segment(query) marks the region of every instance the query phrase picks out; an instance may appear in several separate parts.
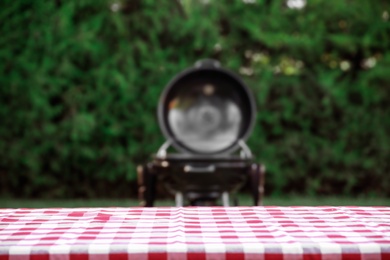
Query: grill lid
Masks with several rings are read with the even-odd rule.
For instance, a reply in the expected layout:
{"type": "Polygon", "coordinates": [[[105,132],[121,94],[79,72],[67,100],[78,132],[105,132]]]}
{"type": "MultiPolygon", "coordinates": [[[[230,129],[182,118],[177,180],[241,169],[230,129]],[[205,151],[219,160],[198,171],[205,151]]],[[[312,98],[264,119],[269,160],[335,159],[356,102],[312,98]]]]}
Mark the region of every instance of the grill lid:
{"type": "Polygon", "coordinates": [[[165,88],[160,98],[158,110],[159,125],[166,138],[171,141],[172,145],[181,152],[192,154],[203,155],[228,154],[237,149],[239,141],[247,138],[252,128],[255,118],[255,106],[253,98],[248,89],[241,79],[228,70],[221,68],[218,62],[213,60],[203,60],[196,63],[194,67],[179,73],[165,88]]]}

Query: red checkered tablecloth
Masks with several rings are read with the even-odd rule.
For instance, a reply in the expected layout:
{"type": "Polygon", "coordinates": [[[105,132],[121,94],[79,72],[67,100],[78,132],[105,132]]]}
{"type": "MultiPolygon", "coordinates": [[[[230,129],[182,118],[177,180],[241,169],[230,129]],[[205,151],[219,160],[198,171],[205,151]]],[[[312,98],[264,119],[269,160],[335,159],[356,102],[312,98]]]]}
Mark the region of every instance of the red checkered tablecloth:
{"type": "Polygon", "coordinates": [[[49,209],[0,209],[0,260],[8,259],[12,260],[21,259],[89,260],[100,259],[106,260],[117,259],[390,259],[390,207],[205,207],[166,208],[71,208],[49,209]]]}

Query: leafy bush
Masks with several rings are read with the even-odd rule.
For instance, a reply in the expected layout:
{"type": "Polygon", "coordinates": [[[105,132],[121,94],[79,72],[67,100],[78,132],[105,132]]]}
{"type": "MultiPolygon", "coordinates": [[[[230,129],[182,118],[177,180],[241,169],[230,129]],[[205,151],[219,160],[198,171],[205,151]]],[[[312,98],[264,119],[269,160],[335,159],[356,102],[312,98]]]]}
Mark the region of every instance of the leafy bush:
{"type": "Polygon", "coordinates": [[[289,9],[284,1],[232,1],[154,1],[150,0],[16,1],[5,0],[0,3],[0,97],[2,104],[0,108],[0,183],[2,196],[34,197],[120,197],[135,194],[135,169],[137,164],[144,162],[155,152],[164,140],[159,130],[155,114],[159,95],[170,78],[199,59],[209,57],[219,59],[224,66],[240,74],[251,88],[257,100],[258,114],[255,129],[248,142],[258,160],[264,162],[268,168],[267,191],[274,194],[289,193],[320,194],[373,194],[390,196],[389,160],[390,156],[390,107],[388,101],[390,94],[390,38],[389,3],[365,0],[356,2],[320,0],[309,1],[303,9],[289,9]]]}

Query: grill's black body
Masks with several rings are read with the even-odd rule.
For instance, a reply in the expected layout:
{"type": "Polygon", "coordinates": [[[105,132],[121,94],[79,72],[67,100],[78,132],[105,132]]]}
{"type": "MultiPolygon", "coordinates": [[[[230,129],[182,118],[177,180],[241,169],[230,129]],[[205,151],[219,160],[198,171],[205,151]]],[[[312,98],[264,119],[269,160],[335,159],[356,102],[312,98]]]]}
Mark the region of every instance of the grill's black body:
{"type": "Polygon", "coordinates": [[[221,68],[218,62],[211,60],[204,60],[196,63],[195,67],[186,70],[175,77],[167,86],[161,96],[158,111],[158,115],[160,127],[167,140],[149,163],[138,167],[139,195],[144,206],[153,206],[156,195],[156,183],[163,183],[175,196],[177,206],[189,205],[216,205],[220,198],[224,206],[229,205],[229,194],[236,192],[249,180],[255,205],[261,204],[264,184],[264,167],[253,162],[252,154],[244,141],[249,135],[254,123],[255,115],[255,107],[252,95],[241,79],[229,71],[221,68]],[[170,146],[174,147],[179,153],[166,153],[170,146]],[[234,153],[240,149],[240,153],[234,153]]]}

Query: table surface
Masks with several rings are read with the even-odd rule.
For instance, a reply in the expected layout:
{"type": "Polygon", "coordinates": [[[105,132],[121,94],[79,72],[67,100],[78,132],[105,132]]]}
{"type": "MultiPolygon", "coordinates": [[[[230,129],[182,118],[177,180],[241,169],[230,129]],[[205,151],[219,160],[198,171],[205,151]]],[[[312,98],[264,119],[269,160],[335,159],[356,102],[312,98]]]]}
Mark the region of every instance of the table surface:
{"type": "Polygon", "coordinates": [[[66,260],[81,259],[227,259],[390,259],[390,207],[272,207],[193,207],[171,208],[167,207],[145,208],[74,208],[42,209],[0,209],[0,259],[62,259],[66,260]]]}

